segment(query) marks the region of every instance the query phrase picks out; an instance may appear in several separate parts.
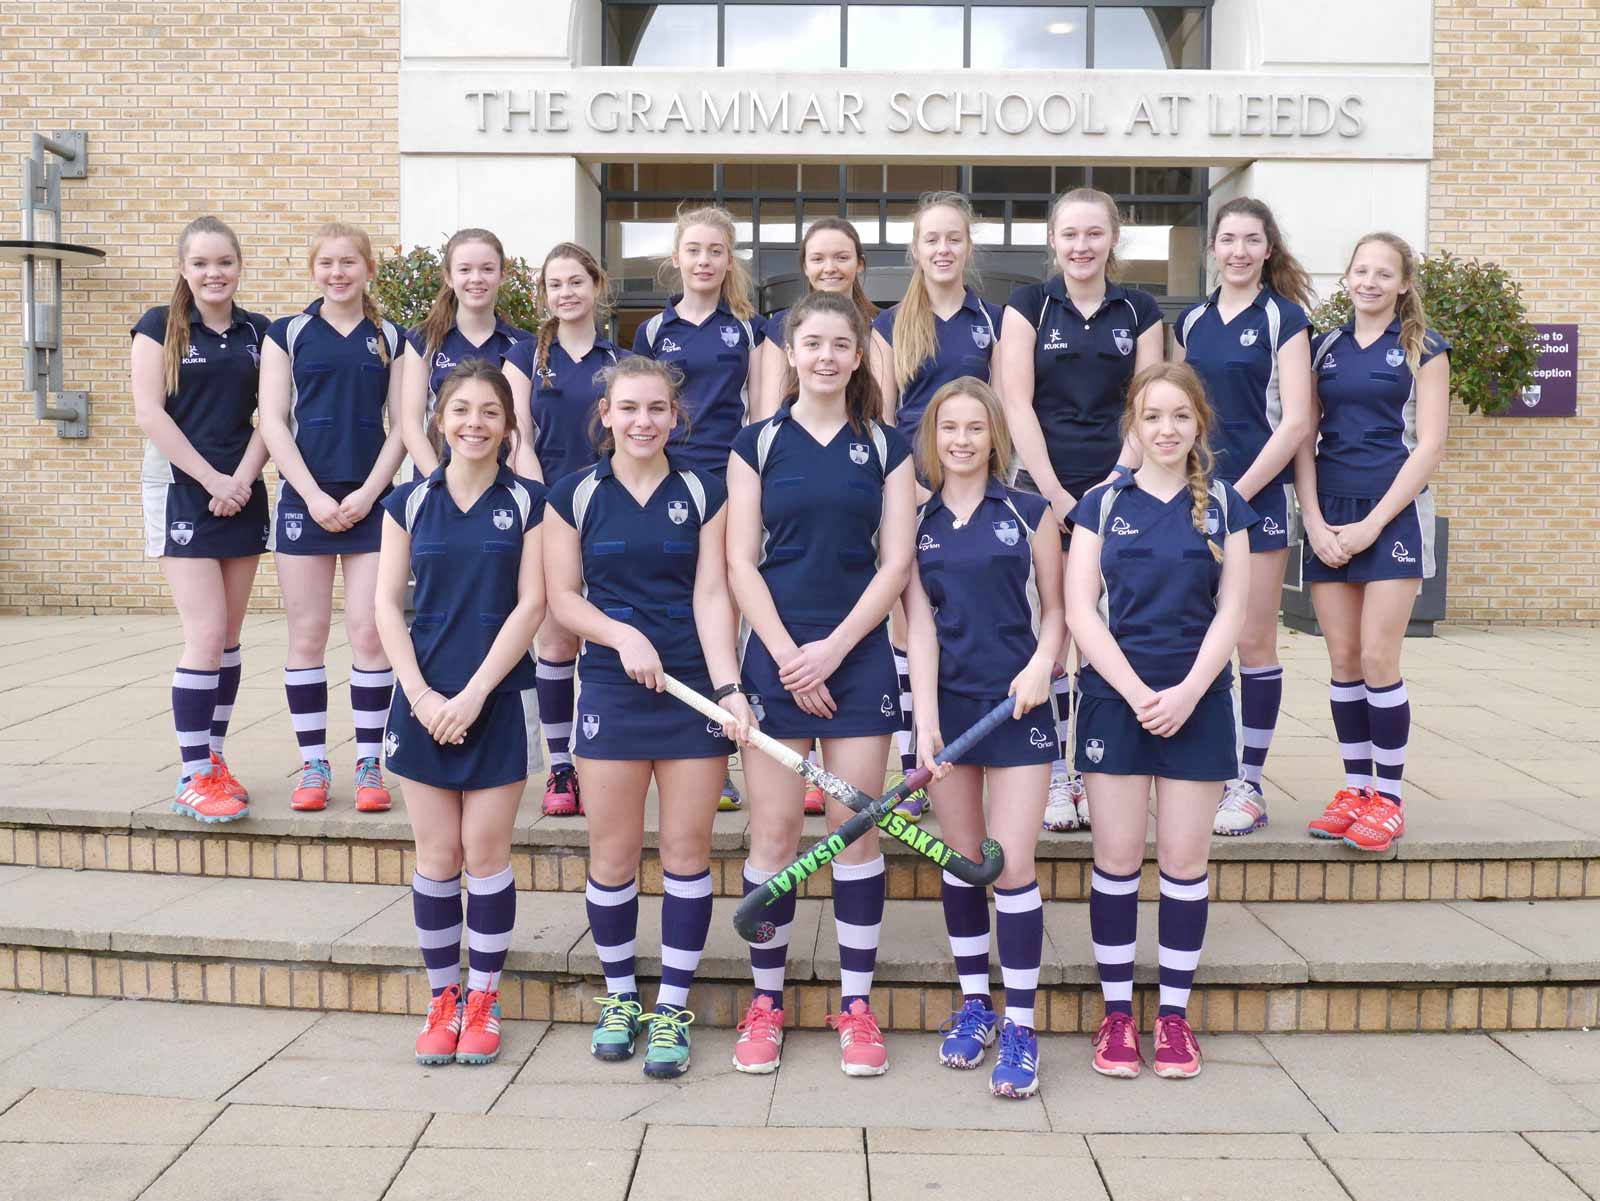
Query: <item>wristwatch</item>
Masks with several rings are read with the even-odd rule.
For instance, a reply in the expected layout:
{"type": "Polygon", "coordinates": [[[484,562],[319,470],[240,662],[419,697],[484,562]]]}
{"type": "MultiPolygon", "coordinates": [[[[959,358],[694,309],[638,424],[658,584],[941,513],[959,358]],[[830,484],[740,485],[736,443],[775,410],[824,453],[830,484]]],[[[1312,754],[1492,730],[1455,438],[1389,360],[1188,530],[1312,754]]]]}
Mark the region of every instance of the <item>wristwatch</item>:
{"type": "Polygon", "coordinates": [[[720,702],[725,698],[735,693],[743,693],[741,685],[737,683],[731,683],[717,688],[713,693],[711,699],[716,702],[720,702]]]}

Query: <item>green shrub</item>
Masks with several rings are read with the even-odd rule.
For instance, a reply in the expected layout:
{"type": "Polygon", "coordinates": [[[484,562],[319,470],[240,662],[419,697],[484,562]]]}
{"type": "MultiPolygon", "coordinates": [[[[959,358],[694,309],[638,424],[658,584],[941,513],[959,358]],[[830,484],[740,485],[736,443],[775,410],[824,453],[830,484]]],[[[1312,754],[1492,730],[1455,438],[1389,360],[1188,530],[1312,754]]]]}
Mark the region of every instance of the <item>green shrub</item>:
{"type": "MultiPolygon", "coordinates": [[[[426,317],[441,284],[442,249],[418,246],[406,251],[397,246],[392,255],[380,255],[373,292],[386,316],[409,329],[420,325],[426,317]]],[[[507,258],[505,275],[499,293],[498,308],[515,327],[535,331],[540,319],[535,302],[535,269],[520,257],[507,258]]]]}
{"type": "MultiPolygon", "coordinates": [[[[1458,258],[1446,251],[1418,260],[1418,283],[1430,326],[1451,342],[1450,367],[1452,393],[1472,412],[1493,413],[1501,411],[1532,382],[1538,355],[1537,332],[1528,320],[1518,285],[1498,264],[1458,258]]],[[[1328,330],[1351,319],[1351,302],[1342,284],[1338,292],[1310,313],[1317,330],[1328,330]]]]}

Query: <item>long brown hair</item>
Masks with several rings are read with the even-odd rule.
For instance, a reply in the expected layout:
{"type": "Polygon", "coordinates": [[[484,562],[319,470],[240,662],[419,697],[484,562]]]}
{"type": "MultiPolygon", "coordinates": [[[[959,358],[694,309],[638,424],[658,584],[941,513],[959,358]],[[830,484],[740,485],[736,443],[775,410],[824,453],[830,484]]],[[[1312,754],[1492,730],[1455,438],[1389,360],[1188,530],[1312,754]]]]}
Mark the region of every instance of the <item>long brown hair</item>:
{"type": "Polygon", "coordinates": [[[1008,477],[1013,455],[1013,443],[1000,400],[990,385],[972,376],[962,376],[943,385],[933,394],[919,424],[916,436],[916,457],[930,491],[938,492],[943,482],[943,467],[937,455],[937,427],[939,410],[947,400],[964,396],[978,400],[986,411],[989,422],[991,444],[988,462],[988,472],[991,477],[1004,483],[1008,477]]]}
{"type": "MultiPolygon", "coordinates": [[[[732,215],[720,207],[704,206],[692,209],[679,209],[672,244],[675,255],[686,231],[699,224],[713,228],[724,236],[728,247],[729,265],[721,286],[721,296],[731,315],[742,321],[749,321],[755,314],[749,269],[737,253],[737,231],[732,215]]],[[[676,271],[680,290],[686,291],[686,285],[668,255],[658,270],[658,277],[668,281],[676,271]]]]}
{"type": "Polygon", "coordinates": [[[468,358],[453,368],[440,383],[437,395],[438,401],[431,416],[428,433],[434,446],[448,449],[442,431],[442,421],[450,398],[467,382],[480,381],[489,385],[503,409],[506,423],[506,432],[498,449],[497,456],[500,462],[505,463],[515,449],[518,435],[510,386],[498,366],[480,358],[468,358]]]}
{"type": "Polygon", "coordinates": [[[1269,288],[1304,308],[1311,308],[1314,297],[1310,275],[1289,250],[1270,208],[1263,202],[1252,197],[1242,196],[1231,199],[1218,208],[1211,221],[1207,242],[1208,247],[1214,247],[1222,220],[1229,216],[1238,215],[1256,219],[1262,224],[1268,247],[1268,256],[1263,265],[1262,280],[1269,288]]]}
{"type": "Polygon", "coordinates": [[[1353,249],[1345,270],[1347,277],[1357,252],[1367,243],[1380,242],[1395,251],[1401,262],[1401,281],[1406,290],[1398,299],[1396,309],[1401,322],[1400,342],[1408,368],[1414,372],[1419,368],[1422,353],[1428,341],[1428,322],[1418,284],[1416,266],[1416,258],[1408,242],[1391,232],[1377,231],[1368,234],[1359,239],[1353,249]]]}
{"type": "Polygon", "coordinates": [[[893,357],[897,385],[902,392],[937,352],[936,325],[924,274],[917,255],[922,220],[927,213],[937,208],[950,208],[962,217],[967,231],[968,254],[963,275],[970,277],[973,269],[973,251],[971,233],[976,216],[966,197],[956,192],[942,191],[924,194],[913,214],[911,240],[907,248],[907,260],[913,270],[904,297],[896,308],[893,329],[893,357]]]}
{"type": "MultiPolygon", "coordinates": [[[[473,243],[483,243],[495,251],[503,270],[506,258],[502,243],[493,232],[481,228],[465,228],[454,233],[446,243],[441,262],[441,284],[428,314],[419,328],[424,340],[424,361],[431,361],[442,342],[456,322],[458,302],[451,280],[451,266],[454,253],[462,246],[473,243]]],[[[498,320],[505,320],[497,307],[494,314],[498,320]]]]}
{"type": "MultiPolygon", "coordinates": [[[[866,266],[864,247],[856,227],[847,219],[836,216],[825,216],[815,221],[805,232],[799,249],[798,262],[804,275],[809,242],[815,234],[832,231],[844,234],[853,245],[858,265],[858,272],[852,281],[850,297],[861,311],[869,325],[879,312],[879,308],[869,300],[865,292],[861,276],[866,266]]],[[[810,287],[808,278],[808,290],[816,290],[810,287]]]]}
{"type": "Polygon", "coordinates": [[[558,259],[569,259],[576,262],[589,275],[596,288],[594,317],[597,326],[610,316],[609,280],[596,257],[586,248],[572,242],[559,242],[549,251],[540,267],[535,284],[535,302],[537,311],[548,314],[540,324],[534,363],[535,376],[547,368],[550,346],[559,330],[560,320],[550,306],[546,276],[549,264],[558,259]]]}
{"type": "MultiPolygon", "coordinates": [[[[322,244],[328,240],[343,238],[351,242],[365,263],[368,273],[368,286],[376,272],[376,264],[369,237],[363,229],[347,223],[332,221],[320,226],[311,239],[308,255],[308,268],[313,268],[322,244]]],[[[361,295],[363,317],[373,325],[377,333],[378,356],[385,367],[390,364],[390,356],[388,342],[384,332],[384,318],[380,308],[368,287],[364,286],[361,295]]]]}
{"type": "Polygon", "coordinates": [[[1206,529],[1206,516],[1210,503],[1210,486],[1214,469],[1214,456],[1209,445],[1210,435],[1216,423],[1214,413],[1207,400],[1203,383],[1193,368],[1186,363],[1161,362],[1152,365],[1139,372],[1130,383],[1127,401],[1121,421],[1121,438],[1125,443],[1138,421],[1146,393],[1154,383],[1169,383],[1183,391],[1195,415],[1196,437],[1186,459],[1186,478],[1192,501],[1191,520],[1193,527],[1205,538],[1215,560],[1222,562],[1222,553],[1217,543],[1210,538],[1206,529]]]}
{"type": "MultiPolygon", "coordinates": [[[[681,402],[680,391],[684,378],[682,371],[673,364],[640,355],[623,358],[597,372],[594,380],[602,386],[602,400],[609,406],[614,387],[621,380],[646,377],[659,379],[666,389],[674,417],[674,431],[681,428],[686,436],[690,427],[689,417],[681,402]]],[[[589,429],[590,441],[601,454],[615,451],[615,439],[611,430],[602,423],[599,402],[591,415],[589,429]]]]}
{"type": "Polygon", "coordinates": [[[1052,274],[1059,269],[1053,242],[1056,216],[1062,207],[1075,203],[1089,203],[1101,206],[1106,212],[1111,238],[1111,246],[1105,265],[1105,276],[1108,281],[1114,280],[1121,267],[1116,255],[1116,247],[1120,239],[1121,229],[1121,217],[1119,208],[1114,198],[1104,191],[1088,187],[1080,187],[1068,191],[1057,197],[1050,207],[1047,224],[1047,271],[1052,274]]]}
{"type": "Polygon", "coordinates": [[[169,305],[163,343],[164,381],[167,396],[176,396],[179,384],[180,367],[190,348],[190,323],[194,302],[193,293],[182,271],[189,243],[194,236],[201,234],[215,234],[227,238],[242,266],[242,253],[238,237],[232,228],[214,216],[204,215],[194,219],[183,229],[178,240],[179,273],[169,305]]]}
{"type": "MultiPolygon", "coordinates": [[[[814,291],[804,296],[789,312],[784,328],[785,344],[791,346],[805,321],[815,316],[832,315],[841,317],[848,323],[862,359],[846,384],[845,405],[850,427],[858,433],[864,433],[881,412],[882,398],[875,378],[866,361],[870,348],[871,326],[852,299],[830,292],[814,291]]],[[[786,378],[784,395],[798,395],[796,372],[791,366],[786,378]]]]}

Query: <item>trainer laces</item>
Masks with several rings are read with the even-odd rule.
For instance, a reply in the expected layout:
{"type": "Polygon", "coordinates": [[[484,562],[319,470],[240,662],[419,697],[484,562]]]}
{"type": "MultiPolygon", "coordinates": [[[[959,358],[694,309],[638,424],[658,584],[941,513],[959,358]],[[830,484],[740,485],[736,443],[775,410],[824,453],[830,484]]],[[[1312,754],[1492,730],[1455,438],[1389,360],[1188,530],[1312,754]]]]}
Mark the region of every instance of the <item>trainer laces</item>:
{"type": "Polygon", "coordinates": [[[637,1001],[609,995],[592,999],[601,1008],[597,1026],[598,1031],[628,1034],[633,1026],[639,1022],[643,1011],[641,1004],[637,1001]]]}
{"type": "Polygon", "coordinates": [[[498,1019],[492,1010],[498,1001],[498,990],[481,990],[471,993],[467,1005],[463,1028],[464,1032],[480,1032],[498,1025],[498,1019]]]}
{"type": "Polygon", "coordinates": [[[1007,1068],[1025,1068],[1031,1072],[1034,1067],[1034,1057],[1030,1049],[1029,1040],[1023,1034],[1021,1028],[1008,1019],[1002,1023],[999,1040],[998,1067],[1007,1068]]]}
{"type": "Polygon", "coordinates": [[[650,1026],[648,1045],[649,1049],[666,1049],[680,1046],[687,1041],[687,1027],[695,1021],[694,1013],[686,1009],[674,1009],[666,1012],[660,1011],[644,1014],[642,1020],[650,1026]]]}
{"type": "Polygon", "coordinates": [[[303,763],[300,788],[328,788],[331,784],[331,770],[327,761],[319,759],[303,763]]]}
{"type": "Polygon", "coordinates": [[[938,1033],[953,1034],[958,1037],[978,1038],[983,1036],[984,1031],[993,1020],[992,1011],[980,1000],[975,998],[967,1000],[959,1011],[954,1012],[940,1025],[938,1033]]]}
{"type": "Polygon", "coordinates": [[[849,1045],[858,1042],[869,1045],[882,1045],[884,1040],[876,1018],[869,1006],[859,1000],[852,1004],[851,1009],[828,1017],[828,1025],[840,1032],[842,1044],[849,1045]]]}
{"type": "Polygon", "coordinates": [[[1198,1055],[1198,1048],[1191,1029],[1185,1017],[1175,1015],[1159,1016],[1157,1022],[1157,1031],[1158,1041],[1165,1043],[1168,1048],[1186,1057],[1192,1058],[1198,1055]]]}
{"type": "Polygon", "coordinates": [[[424,1032],[431,1032],[442,1026],[452,1025],[457,1021],[460,996],[458,987],[450,987],[433,997],[424,1023],[424,1032]]]}
{"type": "Polygon", "coordinates": [[[1107,1014],[1100,1032],[1102,1050],[1117,1044],[1128,1050],[1136,1050],[1136,1029],[1131,1015],[1115,1011],[1107,1014]]]}
{"type": "Polygon", "coordinates": [[[379,763],[376,757],[366,757],[359,760],[357,766],[355,783],[358,788],[382,788],[383,784],[379,763]]]}

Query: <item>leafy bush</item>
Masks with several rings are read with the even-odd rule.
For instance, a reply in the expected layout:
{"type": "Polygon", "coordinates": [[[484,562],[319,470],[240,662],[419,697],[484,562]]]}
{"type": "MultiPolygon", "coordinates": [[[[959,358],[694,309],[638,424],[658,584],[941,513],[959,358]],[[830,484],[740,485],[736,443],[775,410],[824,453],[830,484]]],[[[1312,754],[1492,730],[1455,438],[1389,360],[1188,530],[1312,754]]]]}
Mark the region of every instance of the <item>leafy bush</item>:
{"type": "MultiPolygon", "coordinates": [[[[1450,368],[1452,393],[1472,412],[1493,413],[1501,411],[1532,382],[1538,355],[1537,332],[1528,320],[1518,284],[1498,264],[1458,258],[1446,252],[1418,260],[1418,284],[1429,324],[1451,343],[1450,368]]],[[[1339,291],[1312,311],[1311,318],[1317,330],[1328,330],[1351,319],[1352,305],[1342,284],[1339,291]]]]}
{"type": "MultiPolygon", "coordinates": [[[[441,285],[442,249],[417,246],[406,252],[396,245],[393,255],[380,255],[373,291],[385,315],[409,329],[422,324],[441,285]]],[[[536,330],[540,317],[535,304],[535,269],[520,257],[509,257],[499,294],[497,307],[513,326],[531,331],[536,330]]]]}

